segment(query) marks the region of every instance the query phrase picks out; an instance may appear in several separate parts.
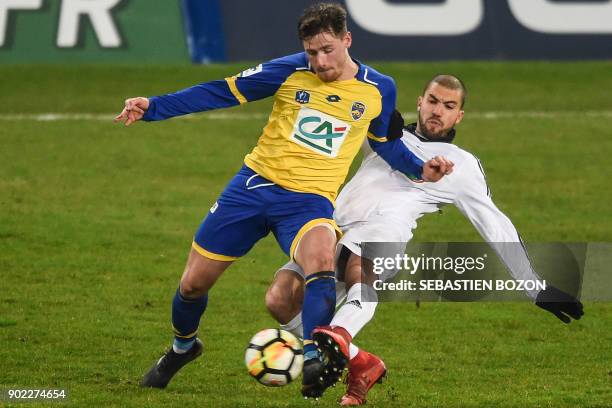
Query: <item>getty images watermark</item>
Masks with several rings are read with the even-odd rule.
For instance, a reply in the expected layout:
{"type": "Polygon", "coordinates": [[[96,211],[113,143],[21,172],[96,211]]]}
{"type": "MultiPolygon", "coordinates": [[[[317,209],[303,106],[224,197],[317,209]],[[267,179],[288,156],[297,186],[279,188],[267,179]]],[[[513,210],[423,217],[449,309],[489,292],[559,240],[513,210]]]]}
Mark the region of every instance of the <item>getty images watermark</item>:
{"type": "Polygon", "coordinates": [[[379,278],[373,281],[374,290],[423,291],[499,291],[516,290],[521,291],[546,290],[546,281],[539,279],[534,275],[533,279],[422,279],[416,280],[401,279],[397,281],[385,281],[380,279],[385,271],[394,271],[398,273],[403,270],[413,276],[419,271],[436,271],[453,272],[458,275],[473,271],[482,271],[486,268],[487,252],[478,257],[427,256],[423,252],[418,256],[411,256],[407,254],[397,254],[393,257],[375,257],[372,261],[373,265],[372,270],[379,278]]]}
{"type": "Polygon", "coordinates": [[[361,245],[363,275],[368,285],[364,288],[363,300],[375,299],[382,301],[530,301],[541,291],[552,285],[581,300],[612,301],[612,274],[606,273],[612,260],[612,243],[531,243],[526,245],[522,242],[500,243],[449,242],[445,243],[376,243],[366,242],[361,245]]]}

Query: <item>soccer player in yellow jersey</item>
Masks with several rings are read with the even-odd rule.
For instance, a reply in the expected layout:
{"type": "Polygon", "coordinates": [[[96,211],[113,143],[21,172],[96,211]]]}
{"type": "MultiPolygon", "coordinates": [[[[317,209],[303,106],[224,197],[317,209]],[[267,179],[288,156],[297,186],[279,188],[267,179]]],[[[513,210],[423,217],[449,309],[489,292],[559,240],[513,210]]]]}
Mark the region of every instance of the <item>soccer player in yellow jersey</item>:
{"type": "Polygon", "coordinates": [[[325,388],[319,379],[323,365],[310,336],[314,327],[329,324],[335,308],[334,254],[338,229],[333,219],[333,202],[366,135],[372,148],[395,169],[414,179],[436,181],[452,170],[452,164],[440,156],[424,163],[409,151],[401,140],[387,140],[390,118],[395,106],[396,90],[392,79],[350,57],[348,52],[352,39],[346,25],[346,11],[338,4],[320,3],[307,8],[298,22],[298,34],[306,51],[264,63],[222,80],[205,83],[171,94],[149,98],[140,97],[127,99],[123,110],[115,119],[129,125],[138,120],[155,121],[191,113],[233,106],[271,96],[275,98],[272,111],[255,148],[245,157],[244,165],[215,202],[195,235],[189,257],[172,305],[172,320],[175,337],[173,346],[150,370],[143,379],[141,386],[163,388],[181,367],[201,354],[203,346],[197,336],[200,319],[206,307],[208,291],[223,272],[233,261],[246,254],[258,240],[273,232],[281,248],[304,270],[306,277],[302,317],[304,328],[305,359],[302,394],[307,397],[319,397],[325,388]]]}

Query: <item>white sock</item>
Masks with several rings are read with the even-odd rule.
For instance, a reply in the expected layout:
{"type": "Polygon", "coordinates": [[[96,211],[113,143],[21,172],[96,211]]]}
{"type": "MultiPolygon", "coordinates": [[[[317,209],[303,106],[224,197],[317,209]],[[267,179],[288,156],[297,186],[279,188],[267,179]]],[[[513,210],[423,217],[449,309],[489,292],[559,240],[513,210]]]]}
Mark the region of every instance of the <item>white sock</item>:
{"type": "Polygon", "coordinates": [[[349,359],[352,359],[357,356],[358,352],[359,352],[359,348],[352,343],[349,346],[349,359]]]}
{"type": "Polygon", "coordinates": [[[293,334],[301,340],[303,339],[303,328],[301,316],[301,313],[298,313],[295,317],[286,324],[280,324],[280,328],[289,332],[293,334]]]}
{"type": "MultiPolygon", "coordinates": [[[[282,329],[290,332],[301,340],[303,339],[303,328],[301,318],[301,313],[298,313],[291,321],[286,324],[281,324],[280,327],[282,329]]],[[[357,346],[350,342],[349,349],[349,359],[353,359],[358,354],[359,350],[357,346]]]]}
{"type": "Polygon", "coordinates": [[[361,329],[373,318],[377,304],[377,297],[376,293],[372,287],[368,285],[359,283],[352,286],[348,291],[346,301],[336,313],[331,323],[331,326],[340,326],[347,330],[353,339],[361,329]],[[367,300],[369,301],[362,301],[362,298],[367,300]]]}

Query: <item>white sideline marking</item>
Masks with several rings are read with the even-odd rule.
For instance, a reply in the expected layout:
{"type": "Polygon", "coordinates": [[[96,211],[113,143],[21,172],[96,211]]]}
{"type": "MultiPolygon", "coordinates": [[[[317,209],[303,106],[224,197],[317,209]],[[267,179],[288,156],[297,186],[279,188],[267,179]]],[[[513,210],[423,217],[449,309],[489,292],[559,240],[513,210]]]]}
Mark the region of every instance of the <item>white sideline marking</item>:
{"type": "MultiPolygon", "coordinates": [[[[612,118],[612,110],[601,110],[599,111],[485,111],[467,112],[467,118],[472,119],[489,120],[523,118],[540,118],[545,119],[566,118],[595,117],[612,118]]],[[[44,122],[67,121],[106,121],[111,122],[116,115],[115,113],[108,113],[104,114],[96,113],[40,113],[38,114],[0,114],[0,121],[31,121],[44,122]]],[[[268,118],[268,114],[260,113],[219,112],[205,113],[198,115],[189,115],[175,119],[188,120],[198,119],[209,120],[264,120],[268,118]]],[[[415,114],[411,112],[402,114],[407,119],[412,119],[417,118],[415,114]]]]}

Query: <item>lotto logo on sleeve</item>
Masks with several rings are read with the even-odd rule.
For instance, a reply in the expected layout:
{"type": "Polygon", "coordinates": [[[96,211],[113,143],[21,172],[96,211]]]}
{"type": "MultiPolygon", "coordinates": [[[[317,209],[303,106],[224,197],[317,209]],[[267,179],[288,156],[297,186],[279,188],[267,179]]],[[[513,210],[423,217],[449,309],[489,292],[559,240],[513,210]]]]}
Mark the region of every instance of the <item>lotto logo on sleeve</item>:
{"type": "Polygon", "coordinates": [[[315,152],[330,157],[336,157],[346,137],[350,130],[350,125],[340,120],[313,109],[303,107],[299,113],[294,126],[291,138],[294,142],[315,152]]]}

